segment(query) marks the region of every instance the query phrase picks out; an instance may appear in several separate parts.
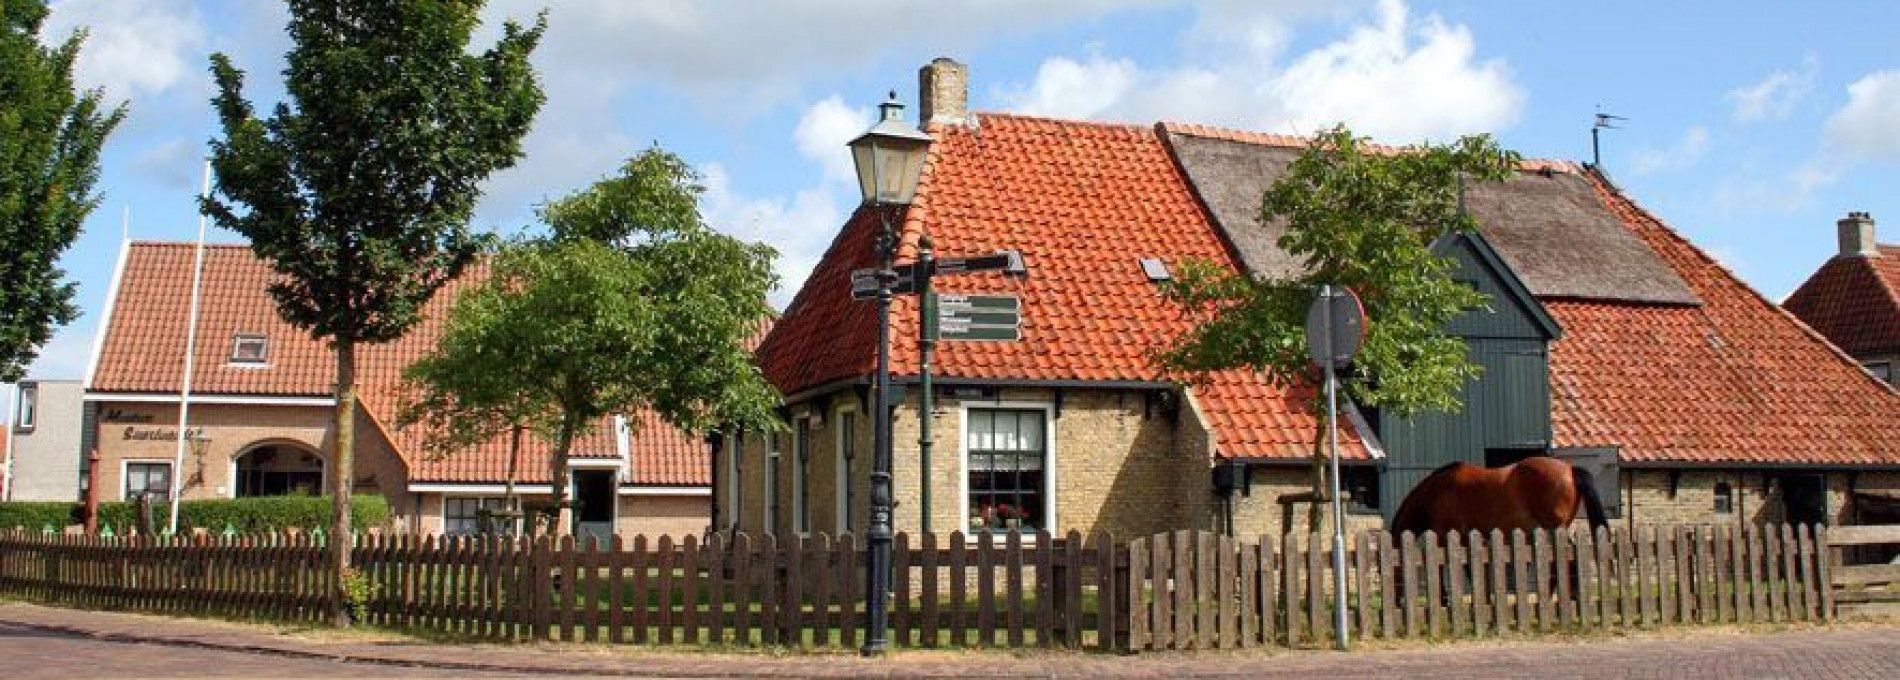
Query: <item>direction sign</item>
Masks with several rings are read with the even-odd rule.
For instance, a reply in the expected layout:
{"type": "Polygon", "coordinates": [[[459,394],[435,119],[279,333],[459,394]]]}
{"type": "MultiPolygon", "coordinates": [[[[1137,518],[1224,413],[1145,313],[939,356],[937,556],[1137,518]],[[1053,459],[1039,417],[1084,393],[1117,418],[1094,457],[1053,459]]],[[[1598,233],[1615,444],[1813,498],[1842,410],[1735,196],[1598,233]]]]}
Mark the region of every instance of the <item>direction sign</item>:
{"type": "MultiPolygon", "coordinates": [[[[868,300],[875,299],[877,295],[879,269],[874,268],[855,269],[851,273],[851,297],[855,300],[868,300]]],[[[915,293],[915,265],[902,265],[895,268],[897,277],[891,288],[894,295],[903,295],[915,293]]]]}
{"type": "Polygon", "coordinates": [[[1363,342],[1367,321],[1364,309],[1358,297],[1348,288],[1327,286],[1315,299],[1307,315],[1305,333],[1309,356],[1316,365],[1329,365],[1335,369],[1342,368],[1349,364],[1363,342]]]}
{"type": "Polygon", "coordinates": [[[926,317],[933,327],[927,330],[942,340],[982,341],[1020,341],[1020,299],[1013,295],[956,294],[933,294],[932,306],[936,313],[926,317]]]}

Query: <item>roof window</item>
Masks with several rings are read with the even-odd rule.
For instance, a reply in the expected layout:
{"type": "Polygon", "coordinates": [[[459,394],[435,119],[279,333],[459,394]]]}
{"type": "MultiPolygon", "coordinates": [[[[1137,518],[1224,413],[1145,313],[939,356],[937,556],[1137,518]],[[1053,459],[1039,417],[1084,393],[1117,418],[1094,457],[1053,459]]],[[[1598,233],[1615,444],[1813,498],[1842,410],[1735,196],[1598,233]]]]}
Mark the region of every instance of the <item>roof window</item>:
{"type": "Polygon", "coordinates": [[[1164,261],[1158,258],[1142,258],[1139,262],[1144,273],[1151,282],[1157,283],[1172,281],[1172,274],[1164,261]]]}
{"type": "Polygon", "coordinates": [[[234,336],[232,353],[229,361],[234,364],[249,364],[254,365],[265,364],[267,360],[268,343],[266,335],[253,333],[239,333],[234,336]]]}

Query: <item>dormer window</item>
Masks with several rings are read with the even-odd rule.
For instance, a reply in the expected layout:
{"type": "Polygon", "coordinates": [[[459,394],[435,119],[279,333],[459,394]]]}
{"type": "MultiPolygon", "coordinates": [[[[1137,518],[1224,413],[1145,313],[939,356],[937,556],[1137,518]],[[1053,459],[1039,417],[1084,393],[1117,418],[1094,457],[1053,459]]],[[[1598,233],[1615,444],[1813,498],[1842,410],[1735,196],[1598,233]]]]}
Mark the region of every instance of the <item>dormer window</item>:
{"type": "Polygon", "coordinates": [[[267,353],[268,345],[266,336],[262,334],[244,333],[234,335],[233,347],[230,362],[236,364],[260,365],[267,363],[267,353]]]}

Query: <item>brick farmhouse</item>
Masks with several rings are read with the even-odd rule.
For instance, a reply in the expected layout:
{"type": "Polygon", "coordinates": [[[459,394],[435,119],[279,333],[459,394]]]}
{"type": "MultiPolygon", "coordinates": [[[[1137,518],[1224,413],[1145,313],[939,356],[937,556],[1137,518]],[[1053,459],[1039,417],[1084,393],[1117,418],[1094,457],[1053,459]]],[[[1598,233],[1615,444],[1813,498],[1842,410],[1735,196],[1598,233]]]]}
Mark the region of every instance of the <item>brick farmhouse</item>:
{"type": "MultiPolygon", "coordinates": [[[[893,308],[895,528],[939,533],[1017,526],[1135,536],[1186,527],[1250,534],[1281,531],[1290,507],[1280,497],[1305,489],[1315,420],[1304,408],[1313,386],[1280,387],[1242,369],[1191,379],[1163,373],[1150,358],[1191,326],[1158,288],[1169,267],[1192,258],[1251,273],[1275,273],[1299,265],[1274,245],[1282,225],[1258,223],[1261,193],[1306,143],[1305,139],[1183,124],[1107,124],[966,111],[966,67],[942,58],[920,70],[922,123],[934,138],[916,200],[900,219],[898,262],[910,262],[926,232],[940,257],[1020,250],[1028,272],[939,278],[942,294],[1013,296],[1020,311],[1019,339],[942,341],[937,347],[935,409],[920,414],[917,299],[900,295],[893,308]],[[926,460],[917,446],[920,418],[931,418],[936,445],[926,460]]],[[[1342,443],[1356,524],[1377,525],[1423,472],[1454,459],[1496,464],[1532,455],[1555,454],[1598,469],[1603,493],[1619,523],[1857,521],[1856,492],[1900,487],[1900,395],[1640,206],[1595,169],[1563,161],[1531,161],[1507,183],[1473,188],[1467,198],[1482,231],[1435,245],[1494,303],[1453,325],[1486,373],[1466,390],[1465,411],[1402,420],[1351,408],[1342,443]]],[[[875,304],[852,301],[850,271],[875,265],[880,219],[863,209],[850,217],[757,353],[762,368],[784,395],[791,432],[738,434],[714,456],[715,526],[776,533],[860,531],[867,515],[871,384],[878,338],[875,304]]]]}
{"type": "MultiPolygon", "coordinates": [[[[244,245],[206,246],[183,468],[173,471],[195,247],[187,243],[128,242],[121,253],[86,384],[85,439],[100,455],[99,487],[103,501],[169,491],[173,474],[180,475],[185,500],[262,495],[317,494],[328,488],[325,459],[333,447],[334,351],[281,319],[266,289],[276,275],[244,245]]],[[[360,406],[356,415],[356,493],[387,496],[399,531],[463,533],[477,530],[483,510],[499,509],[510,470],[509,443],[505,436],[450,455],[431,455],[420,428],[398,429],[402,369],[433,348],[455,295],[483,275],[480,266],[443,289],[428,305],[422,323],[400,340],[358,350],[360,406]]],[[[702,532],[708,525],[709,460],[706,441],[672,428],[647,411],[603,420],[575,444],[571,454],[578,517],[583,531],[684,535],[702,532]]],[[[550,445],[532,434],[525,437],[514,477],[529,512],[548,504],[550,445]]]]}

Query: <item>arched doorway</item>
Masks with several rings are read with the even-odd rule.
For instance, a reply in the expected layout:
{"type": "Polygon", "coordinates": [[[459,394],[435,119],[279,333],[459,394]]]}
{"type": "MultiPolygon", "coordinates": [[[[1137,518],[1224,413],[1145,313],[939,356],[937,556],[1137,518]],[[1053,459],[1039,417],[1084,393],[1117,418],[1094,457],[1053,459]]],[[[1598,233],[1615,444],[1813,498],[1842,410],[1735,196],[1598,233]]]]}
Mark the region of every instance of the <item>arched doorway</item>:
{"type": "Polygon", "coordinates": [[[325,470],[323,458],[314,450],[298,445],[283,443],[265,443],[250,448],[235,459],[235,495],[239,497],[266,496],[315,496],[324,493],[325,470]]]}

